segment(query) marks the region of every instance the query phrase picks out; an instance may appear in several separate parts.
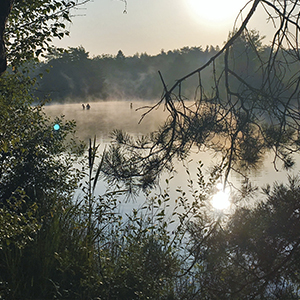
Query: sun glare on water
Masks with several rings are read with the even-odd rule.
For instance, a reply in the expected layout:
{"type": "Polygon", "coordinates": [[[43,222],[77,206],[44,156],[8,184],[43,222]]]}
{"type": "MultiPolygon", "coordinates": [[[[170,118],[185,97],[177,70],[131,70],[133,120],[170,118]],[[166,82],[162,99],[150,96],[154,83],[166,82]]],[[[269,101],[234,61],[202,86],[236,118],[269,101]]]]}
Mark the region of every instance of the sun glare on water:
{"type": "Polygon", "coordinates": [[[246,2],[245,0],[187,0],[187,6],[190,11],[192,16],[200,22],[205,23],[213,23],[218,26],[222,25],[222,23],[229,21],[234,21],[238,14],[241,9],[242,9],[246,2]]]}
{"type": "Polygon", "coordinates": [[[217,187],[218,191],[212,198],[211,203],[214,208],[218,210],[223,210],[229,208],[231,203],[230,204],[229,197],[229,190],[227,190],[223,191],[223,189],[222,184],[218,184],[217,187]]]}

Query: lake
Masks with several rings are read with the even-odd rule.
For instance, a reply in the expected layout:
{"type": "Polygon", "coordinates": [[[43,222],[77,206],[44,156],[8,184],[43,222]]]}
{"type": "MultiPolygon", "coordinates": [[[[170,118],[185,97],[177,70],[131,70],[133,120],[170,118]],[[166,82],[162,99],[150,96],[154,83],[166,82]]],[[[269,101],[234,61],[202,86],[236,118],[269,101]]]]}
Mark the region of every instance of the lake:
{"type": "Polygon", "coordinates": [[[58,104],[48,105],[43,109],[48,115],[53,117],[58,116],[65,115],[66,119],[75,119],[77,126],[77,136],[81,139],[87,142],[96,135],[98,142],[108,143],[110,139],[110,134],[113,129],[121,129],[136,136],[149,133],[157,129],[164,121],[167,114],[162,107],[154,111],[146,117],[143,120],[139,125],[139,122],[142,114],[148,110],[146,108],[137,110],[137,109],[145,106],[151,106],[156,102],[150,101],[136,101],[132,102],[126,101],[102,101],[89,103],[91,107],[89,110],[83,109],[81,103],[69,104],[58,104]]]}
{"type": "MultiPolygon", "coordinates": [[[[65,115],[66,119],[75,120],[77,125],[77,136],[82,140],[88,142],[89,138],[97,137],[97,142],[101,144],[101,149],[110,142],[110,133],[115,129],[121,129],[126,132],[135,136],[149,133],[158,129],[163,123],[167,115],[163,107],[153,111],[149,114],[139,123],[142,114],[148,110],[139,108],[152,106],[156,102],[150,101],[100,101],[90,103],[91,108],[83,110],[82,103],[60,104],[47,105],[43,110],[51,117],[65,115]]],[[[269,154],[265,159],[258,170],[252,172],[251,177],[251,181],[256,185],[260,187],[276,182],[287,182],[287,174],[291,175],[296,174],[300,160],[298,158],[295,168],[291,171],[287,172],[283,170],[276,172],[273,166],[273,157],[269,154]]],[[[196,179],[196,173],[197,163],[201,160],[204,164],[205,169],[213,165],[213,158],[211,154],[207,152],[199,152],[194,148],[189,159],[189,168],[193,179],[196,179]]],[[[174,177],[171,187],[173,196],[176,197],[175,188],[180,186],[186,190],[186,173],[185,168],[180,162],[176,164],[177,172],[174,177]]],[[[238,176],[231,176],[230,181],[238,188],[241,180],[238,176]]],[[[105,188],[102,183],[97,191],[99,194],[103,192],[105,188]]],[[[160,186],[164,189],[164,180],[169,176],[165,175],[160,186]]]]}

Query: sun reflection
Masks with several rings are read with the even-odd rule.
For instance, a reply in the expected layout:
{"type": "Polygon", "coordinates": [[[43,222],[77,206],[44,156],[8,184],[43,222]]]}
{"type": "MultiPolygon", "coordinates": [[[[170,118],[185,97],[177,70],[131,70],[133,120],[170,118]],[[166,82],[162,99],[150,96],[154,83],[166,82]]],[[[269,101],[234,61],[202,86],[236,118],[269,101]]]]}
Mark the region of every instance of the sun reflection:
{"type": "Polygon", "coordinates": [[[218,183],[216,189],[217,187],[218,191],[212,198],[211,203],[214,208],[218,210],[223,210],[229,208],[230,204],[231,204],[229,198],[229,189],[225,189],[225,191],[223,191],[223,185],[220,183],[218,183]]]}

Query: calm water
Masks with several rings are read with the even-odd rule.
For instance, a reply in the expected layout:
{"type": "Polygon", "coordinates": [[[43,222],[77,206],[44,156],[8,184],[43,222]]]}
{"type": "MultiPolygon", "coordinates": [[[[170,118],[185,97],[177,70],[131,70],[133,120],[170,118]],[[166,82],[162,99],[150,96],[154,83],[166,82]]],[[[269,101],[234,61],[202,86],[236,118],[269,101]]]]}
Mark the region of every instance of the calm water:
{"type": "MultiPolygon", "coordinates": [[[[115,129],[121,129],[135,136],[152,132],[162,125],[167,115],[163,107],[153,111],[144,118],[140,124],[141,115],[148,110],[146,109],[135,110],[145,106],[151,106],[155,102],[143,101],[105,101],[90,103],[92,109],[83,111],[81,103],[73,104],[58,104],[46,106],[44,110],[48,115],[52,117],[64,115],[68,119],[74,119],[77,124],[77,136],[82,140],[87,141],[96,135],[98,143],[103,146],[110,142],[110,133],[115,129]]],[[[263,186],[268,183],[272,185],[273,181],[283,182],[287,182],[287,172],[283,171],[275,172],[272,162],[273,158],[271,156],[266,158],[260,169],[252,173],[251,180],[256,186],[263,186]]],[[[196,150],[191,154],[189,166],[191,174],[196,174],[197,163],[200,159],[204,164],[205,168],[209,168],[213,163],[213,157],[207,153],[198,153],[196,150]]],[[[185,169],[180,162],[176,165],[177,173],[171,184],[174,189],[178,186],[186,188],[186,174],[185,169]]],[[[230,179],[234,185],[238,187],[241,179],[236,176],[230,179]]],[[[288,174],[296,174],[300,160],[299,158],[296,167],[288,174]]]]}
{"type": "Polygon", "coordinates": [[[77,126],[77,136],[82,140],[87,141],[96,135],[98,141],[106,143],[110,141],[110,133],[115,129],[121,129],[131,134],[135,135],[146,134],[155,130],[163,123],[167,114],[164,112],[163,108],[153,111],[150,115],[146,116],[140,124],[141,115],[147,111],[147,108],[142,109],[142,107],[148,106],[152,106],[155,102],[145,101],[137,101],[133,102],[123,101],[103,101],[90,103],[91,108],[83,110],[81,103],[77,104],[57,104],[46,106],[44,110],[50,116],[58,116],[65,115],[66,119],[72,119],[76,120],[77,126]]]}

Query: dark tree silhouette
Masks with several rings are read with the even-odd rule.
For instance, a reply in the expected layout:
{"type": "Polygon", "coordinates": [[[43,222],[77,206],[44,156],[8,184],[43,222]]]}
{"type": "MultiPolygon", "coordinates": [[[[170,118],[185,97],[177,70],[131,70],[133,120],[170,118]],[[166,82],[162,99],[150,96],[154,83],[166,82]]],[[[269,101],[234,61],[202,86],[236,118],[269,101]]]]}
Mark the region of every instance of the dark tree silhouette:
{"type": "Polygon", "coordinates": [[[39,57],[51,50],[53,37],[60,39],[69,34],[65,26],[66,23],[71,21],[71,12],[76,8],[89,2],[89,0],[45,1],[36,0],[27,2],[20,0],[3,0],[0,4],[0,75],[6,70],[7,65],[7,61],[15,67],[30,59],[39,57]]]}
{"type": "Polygon", "coordinates": [[[13,2],[13,0],[4,0],[0,2],[0,75],[6,70],[7,64],[6,57],[6,53],[4,39],[4,33],[7,20],[9,13],[10,13],[13,2]]]}
{"type": "MultiPolygon", "coordinates": [[[[241,26],[231,33],[228,40],[222,48],[203,65],[176,81],[173,86],[168,87],[161,72],[159,73],[164,89],[163,98],[154,106],[147,109],[142,118],[153,111],[160,105],[164,105],[169,114],[166,124],[161,130],[155,133],[145,142],[141,144],[143,155],[138,156],[136,152],[141,141],[131,143],[127,137],[119,133],[115,136],[119,147],[122,143],[126,148],[132,143],[134,155],[131,160],[125,160],[132,165],[135,160],[140,159],[145,173],[140,171],[137,175],[143,182],[146,172],[153,179],[171,162],[174,157],[185,158],[191,148],[196,145],[200,150],[211,149],[222,155],[221,166],[224,170],[224,185],[228,180],[229,173],[233,170],[245,176],[250,168],[255,167],[262,159],[266,152],[273,151],[274,155],[274,167],[278,169],[278,162],[282,161],[286,169],[294,165],[293,154],[299,150],[299,138],[298,133],[300,117],[299,112],[299,85],[300,81],[299,72],[300,63],[299,56],[299,1],[275,1],[256,0],[248,2],[251,7],[241,26]],[[269,20],[274,23],[274,34],[272,44],[264,47],[258,34],[248,28],[248,23],[255,13],[258,6],[262,6],[269,20]],[[184,90],[185,84],[190,80],[198,80],[195,90],[194,99],[186,98],[184,90]],[[207,82],[203,72],[211,74],[213,84],[207,82]]],[[[124,161],[124,167],[129,165],[124,161]]]]}

